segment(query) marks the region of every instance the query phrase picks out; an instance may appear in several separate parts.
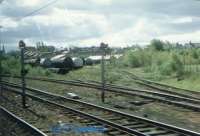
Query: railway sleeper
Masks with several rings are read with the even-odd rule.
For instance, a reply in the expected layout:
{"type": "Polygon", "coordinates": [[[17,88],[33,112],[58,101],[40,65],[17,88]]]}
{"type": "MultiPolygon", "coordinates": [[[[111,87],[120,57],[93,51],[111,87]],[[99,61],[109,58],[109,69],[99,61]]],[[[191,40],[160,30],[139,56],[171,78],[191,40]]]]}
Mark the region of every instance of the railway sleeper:
{"type": "Polygon", "coordinates": [[[132,122],[130,123],[122,125],[128,127],[129,127],[137,125],[140,125],[144,123],[138,122],[132,122]]]}
{"type": "Polygon", "coordinates": [[[152,126],[145,124],[139,124],[141,125],[136,125],[129,127],[132,129],[147,128],[152,126]]]}
{"type": "Polygon", "coordinates": [[[86,124],[89,126],[102,126],[102,125],[96,122],[90,122],[86,124]]]}
{"type": "Polygon", "coordinates": [[[141,132],[147,132],[154,131],[158,131],[163,130],[163,129],[152,126],[145,128],[138,128],[137,130],[141,132]]]}
{"type": "Polygon", "coordinates": [[[112,117],[110,118],[104,118],[112,121],[121,120],[126,119],[123,117],[112,117]]]}
{"type": "Polygon", "coordinates": [[[145,133],[145,134],[153,136],[162,136],[170,134],[174,134],[174,132],[172,131],[161,130],[157,131],[153,131],[145,133]]]}
{"type": "MultiPolygon", "coordinates": [[[[172,133],[171,131],[170,132],[164,131],[164,130],[160,130],[161,132],[159,134],[161,133],[163,135],[167,132],[167,133],[172,133]],[[164,134],[163,133],[164,133],[164,134]]],[[[152,135],[154,134],[156,135],[158,134],[158,131],[155,131],[153,132],[153,131],[151,131],[152,135]],[[157,133],[156,133],[157,132],[157,133]]],[[[53,103],[53,102],[49,102],[49,103],[53,103]]],[[[37,98],[38,99],[38,98],[37,98]]],[[[150,133],[150,132],[149,133],[150,133]]],[[[174,133],[174,132],[173,133],[174,133]]]]}
{"type": "Polygon", "coordinates": [[[84,119],[80,120],[80,123],[85,123],[85,124],[93,122],[92,120],[84,119]]]}
{"type": "MultiPolygon", "coordinates": [[[[105,133],[111,136],[122,135],[124,135],[124,133],[115,129],[110,128],[112,129],[105,131],[105,133]]],[[[127,135],[126,133],[125,135],[127,135]]]]}

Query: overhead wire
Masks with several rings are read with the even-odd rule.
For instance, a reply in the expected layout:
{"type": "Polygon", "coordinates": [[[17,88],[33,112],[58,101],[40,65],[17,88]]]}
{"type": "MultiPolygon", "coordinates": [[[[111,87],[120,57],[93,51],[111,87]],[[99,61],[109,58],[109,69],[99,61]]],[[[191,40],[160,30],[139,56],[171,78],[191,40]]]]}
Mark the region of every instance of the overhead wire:
{"type": "Polygon", "coordinates": [[[20,18],[19,21],[25,18],[33,15],[48,7],[56,3],[58,0],[54,0],[52,1],[37,9],[36,9],[29,13],[20,18]]]}
{"type": "MultiPolygon", "coordinates": [[[[48,7],[56,3],[58,0],[54,0],[44,5],[39,8],[34,10],[29,13],[28,13],[25,15],[21,17],[20,17],[18,21],[24,20],[23,19],[33,15],[48,7]]],[[[38,31],[39,31],[40,38],[39,38],[42,42],[44,38],[43,37],[44,34],[42,32],[40,27],[36,22],[35,24],[36,26],[38,31]]]]}

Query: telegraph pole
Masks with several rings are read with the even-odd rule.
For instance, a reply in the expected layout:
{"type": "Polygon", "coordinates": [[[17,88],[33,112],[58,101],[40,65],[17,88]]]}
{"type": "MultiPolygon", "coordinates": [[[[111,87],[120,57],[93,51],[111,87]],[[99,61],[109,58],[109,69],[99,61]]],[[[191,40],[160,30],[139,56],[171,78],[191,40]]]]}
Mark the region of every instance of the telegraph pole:
{"type": "Polygon", "coordinates": [[[101,99],[103,104],[105,101],[105,83],[106,85],[105,76],[105,58],[104,58],[106,54],[106,49],[108,46],[108,44],[102,43],[101,42],[100,47],[102,53],[101,68],[101,74],[102,86],[101,99]]]}
{"type": "Polygon", "coordinates": [[[20,40],[19,43],[19,47],[21,50],[21,70],[22,84],[22,102],[23,108],[27,108],[26,99],[26,88],[25,77],[26,73],[24,65],[24,50],[26,45],[25,44],[23,40],[20,40]]]}
{"type": "MultiPolygon", "coordinates": [[[[2,61],[3,57],[2,59],[3,55],[2,53],[4,52],[0,49],[0,94],[2,97],[3,93],[2,87],[3,89],[2,84],[2,74],[1,76],[2,72],[2,61]]],[[[1,44],[0,47],[1,49],[1,44]]]]}
{"type": "MultiPolygon", "coordinates": [[[[2,44],[1,40],[2,42],[2,36],[1,35],[2,31],[1,31],[3,28],[3,26],[0,26],[0,74],[2,74],[2,58],[3,60],[2,56],[3,58],[3,52],[4,54],[3,49],[1,45],[2,45],[2,44]]],[[[0,75],[0,87],[1,97],[3,94],[3,92],[2,87],[3,89],[2,84],[2,75],[0,75]]]]}
{"type": "Polygon", "coordinates": [[[1,46],[3,42],[2,41],[2,34],[1,36],[2,32],[3,26],[0,25],[0,46],[1,46]]]}

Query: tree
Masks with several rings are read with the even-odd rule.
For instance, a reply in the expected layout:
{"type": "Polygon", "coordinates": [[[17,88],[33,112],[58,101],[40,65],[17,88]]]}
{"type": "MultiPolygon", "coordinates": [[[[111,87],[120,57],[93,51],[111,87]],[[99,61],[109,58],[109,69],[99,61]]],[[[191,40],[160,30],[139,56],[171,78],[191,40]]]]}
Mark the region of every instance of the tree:
{"type": "Polygon", "coordinates": [[[164,42],[160,41],[162,40],[153,39],[150,43],[150,48],[151,48],[157,51],[163,51],[164,49],[164,42]]]}
{"type": "Polygon", "coordinates": [[[182,76],[184,72],[184,68],[183,64],[180,59],[176,54],[173,54],[172,57],[172,67],[175,72],[176,70],[176,74],[177,78],[178,78],[182,76]]]}
{"type": "Polygon", "coordinates": [[[194,49],[191,51],[191,55],[194,59],[198,59],[199,57],[196,49],[194,49]]]}

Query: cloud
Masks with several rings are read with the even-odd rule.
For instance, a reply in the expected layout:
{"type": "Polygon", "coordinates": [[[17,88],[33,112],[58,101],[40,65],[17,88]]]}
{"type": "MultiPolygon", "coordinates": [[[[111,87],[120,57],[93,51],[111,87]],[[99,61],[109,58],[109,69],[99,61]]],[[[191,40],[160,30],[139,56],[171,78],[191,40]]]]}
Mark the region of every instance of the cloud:
{"type": "Polygon", "coordinates": [[[172,42],[176,43],[174,42],[185,43],[190,42],[192,38],[193,43],[194,42],[199,42],[200,32],[200,30],[197,31],[189,33],[175,34],[162,36],[158,37],[162,40],[166,40],[172,42]]]}
{"type": "Polygon", "coordinates": [[[148,22],[148,20],[144,18],[139,18],[141,19],[138,19],[136,23],[135,23],[130,27],[129,27],[126,29],[119,31],[115,33],[111,33],[103,36],[99,38],[94,38],[88,39],[80,43],[83,45],[85,45],[88,43],[93,45],[97,45],[102,42],[110,43],[108,44],[111,46],[124,46],[131,45],[137,43],[146,43],[157,36],[161,33],[160,29],[157,28],[159,27],[155,25],[148,22]]]}
{"type": "Polygon", "coordinates": [[[33,15],[19,20],[23,16],[37,9],[50,2],[49,0],[35,0],[31,1],[23,0],[8,0],[1,3],[0,16],[1,21],[0,25],[4,26],[2,33],[3,36],[8,45],[14,44],[21,39],[25,39],[32,45],[37,41],[42,40],[52,44],[75,45],[85,46],[92,45],[99,45],[100,42],[104,41],[108,43],[112,46],[123,46],[135,43],[146,43],[155,38],[160,38],[171,41],[182,41],[185,39],[198,41],[200,26],[199,27],[200,19],[199,11],[200,7],[200,2],[196,1],[180,0],[175,1],[173,0],[163,0],[165,1],[157,0],[139,0],[141,1],[133,0],[125,0],[121,1],[117,0],[68,0],[69,1],[61,0],[33,15]]]}
{"type": "Polygon", "coordinates": [[[181,17],[183,18],[178,18],[173,20],[172,23],[177,24],[190,23],[194,20],[190,17],[181,17]]]}

